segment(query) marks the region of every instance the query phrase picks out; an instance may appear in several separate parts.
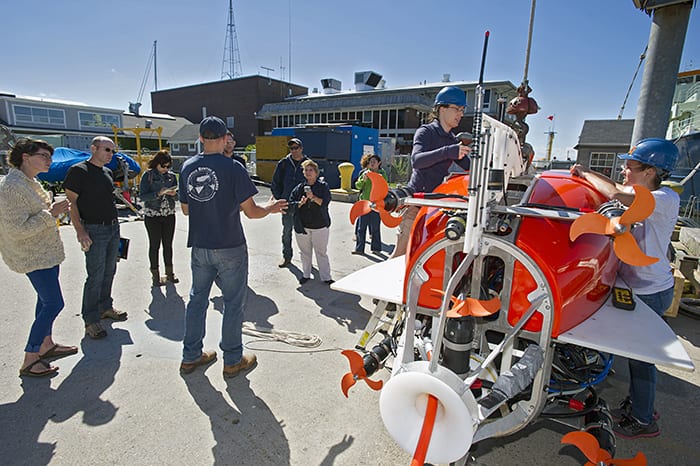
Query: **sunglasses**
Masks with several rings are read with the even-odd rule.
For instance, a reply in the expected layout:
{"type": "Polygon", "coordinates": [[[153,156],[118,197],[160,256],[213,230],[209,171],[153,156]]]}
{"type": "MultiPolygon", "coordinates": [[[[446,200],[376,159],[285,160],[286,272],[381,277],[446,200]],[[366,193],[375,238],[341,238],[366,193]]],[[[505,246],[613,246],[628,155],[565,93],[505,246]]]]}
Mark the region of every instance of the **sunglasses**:
{"type": "Polygon", "coordinates": [[[101,148],[107,152],[110,153],[117,153],[117,149],[116,148],[112,148],[103,146],[101,148]]]}
{"type": "Polygon", "coordinates": [[[300,148],[300,146],[296,145],[292,146],[288,146],[290,150],[296,150],[300,148]]]}
{"type": "Polygon", "coordinates": [[[160,164],[161,167],[167,169],[169,169],[171,166],[171,164],[160,164]]]}

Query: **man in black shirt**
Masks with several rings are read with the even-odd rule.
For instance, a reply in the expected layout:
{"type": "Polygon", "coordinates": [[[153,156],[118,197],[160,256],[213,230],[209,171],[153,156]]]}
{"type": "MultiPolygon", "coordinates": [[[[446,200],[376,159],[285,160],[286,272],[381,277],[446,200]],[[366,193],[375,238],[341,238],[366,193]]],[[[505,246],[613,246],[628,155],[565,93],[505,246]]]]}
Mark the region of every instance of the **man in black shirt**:
{"type": "Polygon", "coordinates": [[[120,237],[120,233],[113,193],[114,186],[111,171],[103,165],[109,163],[116,152],[115,143],[110,139],[103,136],[94,137],[90,147],[91,157],[87,160],[70,167],[63,185],[70,204],[70,217],[82,249],[85,253],[87,276],[83,289],[82,312],[87,336],[94,339],[104,338],[107,333],[100,323],[100,318],[108,318],[119,321],[127,320],[127,313],[114,309],[111,294],[113,280],[116,268],[120,237]]]}

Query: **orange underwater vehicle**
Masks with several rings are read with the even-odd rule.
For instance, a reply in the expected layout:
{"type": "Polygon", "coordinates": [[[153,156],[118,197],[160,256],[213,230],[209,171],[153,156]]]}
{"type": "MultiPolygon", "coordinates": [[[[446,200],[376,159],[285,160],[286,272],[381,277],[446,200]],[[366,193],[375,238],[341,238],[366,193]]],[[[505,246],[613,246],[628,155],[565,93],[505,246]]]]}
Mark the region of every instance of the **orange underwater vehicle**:
{"type": "Polygon", "coordinates": [[[379,407],[385,427],[400,446],[414,455],[415,464],[465,462],[471,445],[484,439],[511,435],[540,417],[566,419],[572,427],[593,433],[601,446],[614,455],[615,442],[606,405],[594,388],[608,374],[614,354],[691,371],[695,368],[672,329],[643,303],[616,288],[618,262],[642,265],[654,260],[642,254],[629,230],[653,211],[653,199],[647,191],[636,187],[636,200],[629,209],[611,202],[584,180],[564,172],[529,173],[516,133],[507,125],[484,115],[476,139],[470,174],[454,174],[432,193],[410,193],[400,189],[390,190],[379,176],[374,178],[370,201],[360,201],[351,211],[351,218],[376,209],[386,225],[396,225],[403,206],[421,206],[411,232],[407,255],[369,266],[335,282],[333,289],[371,297],[377,305],[355,349],[343,351],[352,368],[340,381],[344,395],[359,379],[380,392],[379,407]],[[393,368],[387,383],[369,378],[385,365],[393,368]]]}

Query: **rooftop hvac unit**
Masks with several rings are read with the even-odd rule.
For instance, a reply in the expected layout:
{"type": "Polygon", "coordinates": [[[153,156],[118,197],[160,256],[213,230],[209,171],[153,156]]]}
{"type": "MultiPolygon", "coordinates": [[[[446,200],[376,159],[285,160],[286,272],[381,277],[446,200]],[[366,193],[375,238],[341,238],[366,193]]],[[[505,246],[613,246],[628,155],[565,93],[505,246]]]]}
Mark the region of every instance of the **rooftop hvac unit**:
{"type": "Polygon", "coordinates": [[[332,94],[337,93],[341,91],[341,81],[331,78],[324,78],[326,79],[321,79],[322,89],[323,94],[332,94]]]}
{"type": "Polygon", "coordinates": [[[379,84],[383,76],[373,71],[365,71],[363,72],[356,72],[354,82],[355,80],[355,88],[357,91],[372,90],[379,84]]]}

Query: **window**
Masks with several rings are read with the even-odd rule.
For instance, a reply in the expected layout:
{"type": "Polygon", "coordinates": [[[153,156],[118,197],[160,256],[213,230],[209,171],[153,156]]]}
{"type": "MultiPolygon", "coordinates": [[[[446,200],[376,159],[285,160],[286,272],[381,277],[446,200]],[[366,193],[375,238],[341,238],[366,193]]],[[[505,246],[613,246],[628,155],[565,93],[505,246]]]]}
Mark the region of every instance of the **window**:
{"type": "Polygon", "coordinates": [[[483,111],[488,112],[490,109],[491,91],[490,89],[486,89],[484,90],[483,103],[483,111]]]}
{"type": "Polygon", "coordinates": [[[235,120],[233,116],[228,116],[226,119],[226,124],[227,128],[231,129],[235,128],[234,127],[235,120]]]}
{"type": "Polygon", "coordinates": [[[107,129],[111,130],[112,125],[119,127],[121,127],[121,118],[117,115],[104,114],[89,112],[78,112],[80,123],[80,127],[83,129],[107,129]]]}
{"type": "Polygon", "coordinates": [[[188,146],[188,151],[189,153],[193,153],[197,151],[196,144],[192,143],[189,143],[188,146]]]}
{"type": "Polygon", "coordinates": [[[63,110],[46,108],[17,105],[13,105],[16,123],[38,123],[48,125],[61,126],[65,127],[65,113],[63,110]]]}
{"type": "Polygon", "coordinates": [[[362,123],[371,123],[372,121],[372,111],[364,111],[363,114],[362,119],[362,123]]]}
{"type": "Polygon", "coordinates": [[[590,165],[591,170],[598,172],[612,179],[614,179],[620,167],[615,167],[616,153],[591,152],[590,165]]]}
{"type": "Polygon", "coordinates": [[[179,153],[180,151],[180,144],[178,143],[172,143],[170,144],[171,148],[171,153],[179,153]]]}

